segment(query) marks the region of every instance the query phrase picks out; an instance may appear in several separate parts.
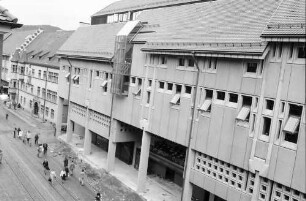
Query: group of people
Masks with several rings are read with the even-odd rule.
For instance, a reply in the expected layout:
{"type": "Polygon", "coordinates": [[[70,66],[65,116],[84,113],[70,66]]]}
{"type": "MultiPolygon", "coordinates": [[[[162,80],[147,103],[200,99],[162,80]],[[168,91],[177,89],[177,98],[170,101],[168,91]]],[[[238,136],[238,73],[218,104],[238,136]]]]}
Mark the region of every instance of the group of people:
{"type": "MultiPolygon", "coordinates": [[[[32,136],[31,130],[30,132],[29,130],[24,133],[23,130],[22,131],[19,127],[17,130],[16,126],[13,132],[13,136],[15,139],[17,135],[20,140],[23,140],[23,142],[29,144],[31,146],[32,144],[31,142],[32,136]]],[[[35,144],[38,144],[39,135],[38,133],[34,136],[35,144]]]]}

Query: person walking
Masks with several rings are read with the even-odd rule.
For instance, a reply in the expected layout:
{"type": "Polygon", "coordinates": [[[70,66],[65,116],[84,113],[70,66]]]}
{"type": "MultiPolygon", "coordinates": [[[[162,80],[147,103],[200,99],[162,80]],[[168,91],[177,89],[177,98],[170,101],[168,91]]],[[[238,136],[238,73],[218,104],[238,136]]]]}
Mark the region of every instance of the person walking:
{"type": "Polygon", "coordinates": [[[37,149],[38,153],[37,152],[37,157],[40,157],[40,153],[44,152],[43,151],[43,147],[42,144],[40,144],[37,149]]]}
{"type": "Polygon", "coordinates": [[[7,112],[6,114],[6,120],[8,120],[8,116],[9,116],[7,112]]]}
{"type": "Polygon", "coordinates": [[[101,201],[101,194],[99,192],[96,194],[95,201],[101,201]]]}
{"type": "Polygon", "coordinates": [[[39,134],[37,132],[34,138],[35,140],[35,145],[38,144],[39,134]]]}
{"type": "Polygon", "coordinates": [[[72,160],[70,165],[69,168],[70,173],[71,177],[73,174],[74,168],[75,170],[75,165],[74,160],[72,160]]]}
{"type": "Polygon", "coordinates": [[[15,139],[17,134],[18,136],[18,131],[16,127],[15,128],[13,132],[13,136],[15,139]]]}
{"type": "Polygon", "coordinates": [[[61,169],[60,175],[62,182],[63,185],[64,181],[65,180],[66,180],[67,175],[66,171],[62,170],[61,169]]]}
{"type": "Polygon", "coordinates": [[[64,161],[64,168],[68,167],[68,160],[67,156],[65,156],[64,161]]]}
{"type": "Polygon", "coordinates": [[[47,159],[44,159],[43,164],[44,169],[44,173],[46,176],[49,170],[50,170],[47,159]]]}
{"type": "Polygon", "coordinates": [[[80,184],[83,186],[84,184],[85,173],[85,169],[83,168],[82,168],[79,179],[80,184]]]}
{"type": "Polygon", "coordinates": [[[52,171],[51,169],[50,174],[48,181],[49,181],[52,186],[54,182],[54,181],[56,178],[56,173],[53,169],[52,171]]]}
{"type": "Polygon", "coordinates": [[[23,131],[19,128],[18,136],[20,140],[21,139],[22,140],[23,135],[23,131]]]}
{"type": "Polygon", "coordinates": [[[48,144],[47,143],[43,143],[43,152],[45,156],[47,154],[48,144]]]}
{"type": "Polygon", "coordinates": [[[27,131],[27,137],[26,135],[27,139],[27,143],[31,146],[31,138],[32,136],[30,131],[27,131]]]}

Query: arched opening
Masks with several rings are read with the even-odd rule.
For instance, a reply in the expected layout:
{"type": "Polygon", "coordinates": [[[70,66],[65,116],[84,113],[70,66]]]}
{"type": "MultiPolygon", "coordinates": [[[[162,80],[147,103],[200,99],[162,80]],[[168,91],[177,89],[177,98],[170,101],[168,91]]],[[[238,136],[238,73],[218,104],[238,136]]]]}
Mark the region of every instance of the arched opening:
{"type": "Polygon", "coordinates": [[[36,101],[34,104],[34,115],[38,115],[38,109],[39,111],[38,103],[36,101]]]}

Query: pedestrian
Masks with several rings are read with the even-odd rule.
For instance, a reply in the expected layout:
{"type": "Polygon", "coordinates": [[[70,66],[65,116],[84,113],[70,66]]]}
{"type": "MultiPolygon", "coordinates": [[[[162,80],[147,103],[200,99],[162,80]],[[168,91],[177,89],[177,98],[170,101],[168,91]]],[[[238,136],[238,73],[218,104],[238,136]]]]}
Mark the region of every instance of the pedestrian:
{"type": "Polygon", "coordinates": [[[66,173],[66,176],[69,177],[69,169],[67,165],[64,169],[66,173]]]}
{"type": "Polygon", "coordinates": [[[68,167],[68,160],[67,156],[65,156],[64,161],[64,168],[68,167]]]}
{"type": "Polygon", "coordinates": [[[43,143],[43,152],[45,156],[47,154],[48,144],[47,143],[43,143]]]}
{"type": "Polygon", "coordinates": [[[73,159],[69,167],[70,174],[72,177],[73,173],[74,169],[75,169],[75,164],[73,159]]]}
{"type": "Polygon", "coordinates": [[[35,145],[39,143],[38,142],[39,136],[37,132],[34,138],[35,138],[35,145]]]}
{"type": "Polygon", "coordinates": [[[47,159],[44,159],[43,164],[42,162],[44,169],[44,173],[46,176],[49,170],[50,170],[47,159]]]}
{"type": "Polygon", "coordinates": [[[40,157],[40,153],[44,152],[43,151],[43,147],[42,144],[39,144],[38,149],[37,147],[38,154],[37,152],[37,157],[40,157]]]}
{"type": "Polygon", "coordinates": [[[6,114],[6,120],[8,120],[8,116],[9,116],[7,112],[6,114]]]}
{"type": "Polygon", "coordinates": [[[13,132],[14,138],[16,138],[16,133],[18,136],[18,131],[16,127],[15,128],[13,132]]]}
{"type": "Polygon", "coordinates": [[[83,168],[82,168],[79,179],[80,184],[83,186],[84,184],[85,173],[85,169],[83,168]]]}
{"type": "Polygon", "coordinates": [[[23,143],[26,144],[27,138],[27,131],[23,136],[23,143]]]}
{"type": "Polygon", "coordinates": [[[23,135],[23,131],[19,128],[18,136],[20,140],[21,139],[22,140],[23,135]]]}
{"type": "Polygon", "coordinates": [[[27,131],[27,137],[26,135],[27,139],[27,143],[31,146],[31,136],[32,136],[30,131],[27,131]]]}
{"type": "Polygon", "coordinates": [[[56,174],[54,170],[52,170],[51,169],[50,174],[48,181],[49,181],[52,186],[54,182],[54,181],[56,178],[56,174]]]}
{"type": "Polygon", "coordinates": [[[63,185],[64,181],[65,180],[66,180],[67,175],[66,171],[62,170],[61,169],[60,175],[62,182],[63,185]]]}

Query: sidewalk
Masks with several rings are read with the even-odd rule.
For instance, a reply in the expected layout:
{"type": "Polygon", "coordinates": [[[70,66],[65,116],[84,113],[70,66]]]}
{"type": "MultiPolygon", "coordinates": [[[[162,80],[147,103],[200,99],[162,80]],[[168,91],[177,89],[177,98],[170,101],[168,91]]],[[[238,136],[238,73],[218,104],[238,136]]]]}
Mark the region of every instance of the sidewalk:
{"type": "MultiPolygon", "coordinates": [[[[157,177],[147,176],[146,191],[140,195],[149,201],[179,201],[181,194],[181,188],[171,182],[166,181],[157,177]]],[[[73,134],[72,142],[68,144],[76,154],[77,153],[78,157],[83,159],[87,163],[93,167],[97,169],[106,169],[107,157],[107,152],[96,146],[92,144],[92,155],[83,155],[83,146],[84,140],[79,139],[78,135],[73,134]]],[[[123,162],[116,158],[115,161],[115,170],[111,171],[110,174],[115,177],[119,180],[124,184],[134,191],[136,191],[137,187],[137,179],[138,171],[134,167],[123,162]]],[[[66,143],[66,136],[68,135],[64,134],[60,136],[57,138],[66,143]]]]}

